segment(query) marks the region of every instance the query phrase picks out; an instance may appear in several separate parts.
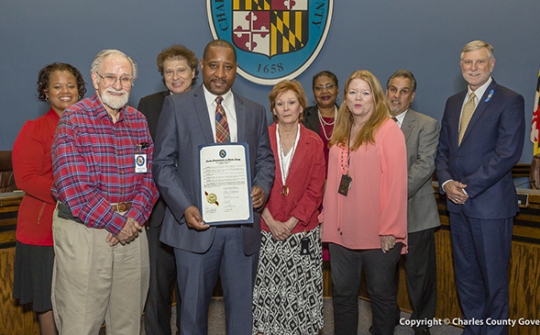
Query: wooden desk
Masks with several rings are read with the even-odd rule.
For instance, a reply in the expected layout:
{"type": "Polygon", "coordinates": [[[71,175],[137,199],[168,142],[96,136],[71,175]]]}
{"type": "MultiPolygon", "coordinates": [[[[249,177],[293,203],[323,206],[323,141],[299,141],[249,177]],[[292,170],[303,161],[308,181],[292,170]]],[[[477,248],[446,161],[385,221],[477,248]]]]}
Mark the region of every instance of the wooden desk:
{"type": "Polygon", "coordinates": [[[18,304],[12,297],[14,272],[13,272],[15,252],[15,234],[18,208],[24,194],[23,192],[12,192],[10,193],[0,193],[0,335],[6,335],[11,334],[38,335],[40,334],[38,322],[35,319],[33,311],[18,304]]]}
{"type": "Polygon", "coordinates": [[[12,192],[8,193],[0,193],[0,249],[2,249],[15,246],[15,231],[17,219],[18,208],[24,194],[23,192],[12,192]]]}

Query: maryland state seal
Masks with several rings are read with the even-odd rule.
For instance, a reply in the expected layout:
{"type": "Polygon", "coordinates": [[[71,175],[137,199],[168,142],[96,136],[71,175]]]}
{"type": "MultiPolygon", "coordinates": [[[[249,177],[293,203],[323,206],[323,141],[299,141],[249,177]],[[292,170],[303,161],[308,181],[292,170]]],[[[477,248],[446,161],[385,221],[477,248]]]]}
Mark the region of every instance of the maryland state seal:
{"type": "Polygon", "coordinates": [[[333,10],[333,0],[207,0],[207,14],[210,27],[214,38],[226,40],[232,43],[237,51],[239,68],[238,73],[247,79],[258,84],[273,85],[283,79],[292,79],[309,67],[320,51],[325,41],[330,26],[333,10]]]}

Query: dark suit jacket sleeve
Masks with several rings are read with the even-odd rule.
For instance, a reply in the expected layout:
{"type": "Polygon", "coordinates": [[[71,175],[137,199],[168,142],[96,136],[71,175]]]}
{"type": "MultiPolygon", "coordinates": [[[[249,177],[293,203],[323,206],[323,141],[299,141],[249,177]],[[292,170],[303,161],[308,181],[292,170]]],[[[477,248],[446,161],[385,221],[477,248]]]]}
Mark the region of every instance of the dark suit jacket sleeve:
{"type": "Polygon", "coordinates": [[[311,130],[318,134],[320,129],[319,127],[318,110],[317,106],[309,106],[304,109],[304,117],[303,124],[306,128],[311,130]]]}
{"type": "MultiPolygon", "coordinates": [[[[472,198],[474,198],[501,180],[502,177],[509,173],[514,165],[518,162],[521,156],[524,142],[525,121],[524,120],[524,98],[520,95],[515,95],[509,100],[504,101],[505,105],[501,114],[501,118],[499,123],[495,149],[491,152],[491,157],[483,157],[483,163],[477,170],[463,178],[462,182],[467,185],[466,190],[468,195],[472,198]]],[[[483,134],[477,134],[479,137],[483,134]]]]}
{"type": "Polygon", "coordinates": [[[420,128],[418,132],[417,145],[417,158],[409,168],[408,175],[408,199],[414,196],[432,175],[435,169],[435,159],[437,152],[437,147],[439,140],[440,127],[438,123],[435,119],[427,118],[423,119],[427,121],[419,122],[420,128]]]}
{"type": "Polygon", "coordinates": [[[441,185],[447,181],[453,179],[449,164],[449,147],[450,141],[449,137],[450,133],[450,127],[448,118],[449,112],[449,98],[446,103],[445,109],[442,120],[441,124],[441,128],[438,146],[437,150],[436,163],[437,178],[439,183],[439,192],[442,194],[446,193],[441,185]]]}
{"type": "MultiPolygon", "coordinates": [[[[258,126],[259,130],[258,146],[257,148],[255,162],[255,175],[252,180],[252,186],[260,186],[265,193],[266,200],[267,200],[274,180],[275,168],[275,163],[273,154],[270,143],[268,131],[268,126],[264,107],[260,106],[261,110],[259,115],[262,115],[258,126]]],[[[261,208],[264,208],[264,204],[261,208]]]]}
{"type": "Polygon", "coordinates": [[[147,116],[147,112],[148,108],[146,106],[145,99],[144,97],[140,99],[137,109],[144,115],[147,116]]]}
{"type": "Polygon", "coordinates": [[[138,106],[138,109],[147,119],[148,124],[153,141],[155,142],[158,123],[159,118],[162,110],[165,97],[169,95],[169,91],[163,91],[152,94],[142,98],[141,99],[138,106]]]}
{"type": "Polygon", "coordinates": [[[176,119],[175,106],[170,98],[165,99],[163,110],[158,125],[153,166],[154,177],[162,195],[172,213],[178,222],[181,222],[186,209],[194,204],[190,201],[182,181],[178,176],[176,163],[179,158],[178,137],[177,123],[182,121],[176,119]]]}

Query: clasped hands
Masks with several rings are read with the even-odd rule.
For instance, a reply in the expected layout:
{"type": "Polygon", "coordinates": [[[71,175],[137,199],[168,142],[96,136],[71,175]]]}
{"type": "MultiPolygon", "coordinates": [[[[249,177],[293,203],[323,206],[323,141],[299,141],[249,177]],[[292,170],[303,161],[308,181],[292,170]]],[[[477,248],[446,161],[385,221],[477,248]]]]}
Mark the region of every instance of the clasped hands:
{"type": "MultiPolygon", "coordinates": [[[[190,206],[185,210],[184,215],[188,227],[200,231],[207,230],[210,226],[204,222],[200,213],[199,209],[195,206],[190,206]]],[[[254,209],[258,209],[264,204],[265,198],[265,194],[262,188],[258,186],[253,186],[250,196],[252,200],[252,205],[254,209]]]]}
{"type": "Polygon", "coordinates": [[[119,242],[123,245],[129,243],[139,236],[139,232],[144,228],[135,220],[129,216],[124,227],[115,237],[111,232],[107,236],[106,241],[111,247],[115,245],[119,242]]]}
{"type": "Polygon", "coordinates": [[[448,199],[454,203],[460,205],[464,204],[469,198],[469,195],[464,191],[467,185],[460,182],[451,180],[444,185],[444,190],[446,194],[448,199]]]}
{"type": "Polygon", "coordinates": [[[272,219],[267,221],[265,220],[272,234],[272,236],[275,240],[282,241],[286,240],[290,236],[292,231],[296,225],[299,220],[294,217],[290,217],[287,221],[283,222],[272,219]]]}

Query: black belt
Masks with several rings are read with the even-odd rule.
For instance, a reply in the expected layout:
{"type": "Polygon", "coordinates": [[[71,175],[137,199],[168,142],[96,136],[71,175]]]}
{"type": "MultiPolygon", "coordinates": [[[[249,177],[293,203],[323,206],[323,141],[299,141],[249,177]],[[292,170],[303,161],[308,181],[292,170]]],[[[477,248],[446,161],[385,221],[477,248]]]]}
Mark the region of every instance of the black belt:
{"type": "Polygon", "coordinates": [[[58,213],[58,217],[68,220],[74,221],[80,223],[84,223],[78,218],[73,216],[70,209],[67,206],[60,202],[58,202],[57,205],[58,213]]]}

